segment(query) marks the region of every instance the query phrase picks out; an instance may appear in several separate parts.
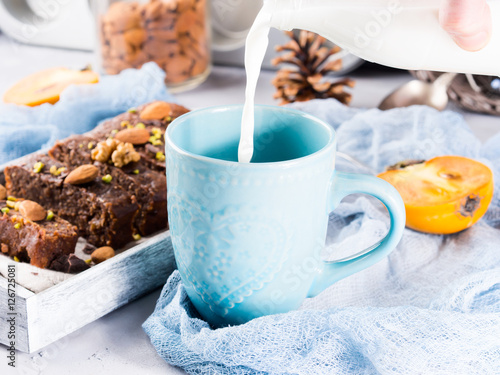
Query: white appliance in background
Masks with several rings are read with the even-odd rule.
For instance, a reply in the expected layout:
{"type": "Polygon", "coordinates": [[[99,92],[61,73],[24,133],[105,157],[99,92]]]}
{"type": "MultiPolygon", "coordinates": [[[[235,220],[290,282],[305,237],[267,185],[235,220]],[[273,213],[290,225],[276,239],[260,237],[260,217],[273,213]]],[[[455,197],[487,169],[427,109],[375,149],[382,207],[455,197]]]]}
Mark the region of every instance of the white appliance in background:
{"type": "MultiPolygon", "coordinates": [[[[95,35],[94,24],[89,7],[89,0],[0,0],[0,30],[14,39],[24,43],[45,46],[86,50],[93,50],[95,35]]],[[[211,3],[213,64],[243,66],[244,58],[244,45],[246,36],[262,4],[263,0],[209,0],[211,3]]],[[[263,64],[263,68],[274,69],[270,60],[277,55],[274,50],[275,45],[287,43],[287,37],[279,30],[271,29],[269,47],[263,64]]],[[[343,58],[343,69],[337,74],[344,74],[358,67],[364,61],[352,55],[348,55],[343,58]]]]}
{"type": "Polygon", "coordinates": [[[93,50],[95,33],[91,14],[88,4],[88,0],[0,0],[0,30],[14,39],[23,43],[45,46],[86,50],[93,50]]]}
{"type": "MultiPolygon", "coordinates": [[[[263,0],[211,0],[212,42],[213,60],[215,64],[235,66],[244,66],[244,47],[247,34],[262,5],[263,0]]],[[[276,69],[271,63],[271,59],[276,56],[273,46],[286,43],[287,39],[286,35],[281,31],[272,28],[269,36],[270,40],[268,49],[263,64],[263,69],[276,69]]]]}

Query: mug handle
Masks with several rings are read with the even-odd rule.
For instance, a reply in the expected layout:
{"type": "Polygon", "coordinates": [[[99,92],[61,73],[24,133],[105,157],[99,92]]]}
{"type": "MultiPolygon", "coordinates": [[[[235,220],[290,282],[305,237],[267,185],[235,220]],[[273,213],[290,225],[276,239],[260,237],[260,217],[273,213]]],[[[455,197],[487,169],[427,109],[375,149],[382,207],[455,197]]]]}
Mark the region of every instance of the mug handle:
{"type": "Polygon", "coordinates": [[[329,208],[330,213],[336,208],[344,197],[351,194],[362,193],[371,195],[380,200],[386,207],[390,215],[391,225],[388,233],[385,238],[378,243],[354,255],[335,261],[323,261],[324,266],[314,280],[308,293],[308,297],[314,297],[328,287],[337,281],[371,266],[385,257],[394,249],[401,239],[405,225],[406,219],[404,203],[398,191],[389,183],[379,178],[368,175],[334,172],[331,184],[331,194],[329,208]]]}

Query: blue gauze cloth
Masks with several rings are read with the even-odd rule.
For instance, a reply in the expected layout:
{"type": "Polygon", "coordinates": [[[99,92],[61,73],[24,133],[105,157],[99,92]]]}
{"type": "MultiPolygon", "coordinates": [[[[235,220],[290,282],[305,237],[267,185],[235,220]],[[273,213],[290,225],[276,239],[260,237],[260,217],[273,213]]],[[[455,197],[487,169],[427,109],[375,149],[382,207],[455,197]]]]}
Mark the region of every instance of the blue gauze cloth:
{"type": "MultiPolygon", "coordinates": [[[[170,364],[181,367],[190,374],[425,374],[500,374],[500,134],[482,146],[459,114],[451,112],[439,112],[427,107],[419,106],[382,112],[376,109],[362,110],[345,107],[334,100],[320,100],[299,104],[295,107],[324,119],[336,129],[339,149],[380,172],[387,166],[405,159],[426,159],[439,155],[454,154],[475,158],[492,167],[496,178],[494,199],[485,217],[470,229],[454,235],[428,235],[405,229],[401,242],[389,256],[372,267],[339,281],[316,297],[305,301],[298,311],[255,319],[243,325],[213,330],[199,316],[188,298],[177,270],[172,274],[162,292],[154,312],[143,325],[159,355],[170,364]]],[[[361,196],[341,204],[330,217],[326,253],[334,258],[365,248],[386,235],[389,220],[377,201],[361,196]]],[[[337,169],[355,171],[352,167],[338,159],[337,169]]]]}
{"type": "Polygon", "coordinates": [[[84,133],[95,127],[100,121],[117,115],[133,107],[155,100],[173,101],[173,97],[168,93],[164,83],[165,73],[154,63],[146,63],[140,70],[128,69],[116,76],[103,76],[99,83],[90,85],[73,85],[64,90],[57,104],[45,104],[34,107],[20,106],[12,104],[0,104],[0,131],[2,135],[0,139],[0,165],[8,161],[29,153],[51,146],[57,139],[62,139],[72,134],[84,133]]]}

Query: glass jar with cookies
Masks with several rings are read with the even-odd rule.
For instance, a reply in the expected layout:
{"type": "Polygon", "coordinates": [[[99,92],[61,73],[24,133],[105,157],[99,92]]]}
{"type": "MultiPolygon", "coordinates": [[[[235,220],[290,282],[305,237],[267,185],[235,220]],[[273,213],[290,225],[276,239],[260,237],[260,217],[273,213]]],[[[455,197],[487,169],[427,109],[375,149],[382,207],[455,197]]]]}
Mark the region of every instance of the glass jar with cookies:
{"type": "Polygon", "coordinates": [[[211,69],[209,20],[207,14],[207,0],[93,0],[92,5],[98,31],[98,40],[97,52],[103,72],[110,74],[116,74],[127,68],[139,68],[146,62],[153,61],[167,73],[165,81],[171,92],[177,92],[193,88],[205,80],[211,69]]]}

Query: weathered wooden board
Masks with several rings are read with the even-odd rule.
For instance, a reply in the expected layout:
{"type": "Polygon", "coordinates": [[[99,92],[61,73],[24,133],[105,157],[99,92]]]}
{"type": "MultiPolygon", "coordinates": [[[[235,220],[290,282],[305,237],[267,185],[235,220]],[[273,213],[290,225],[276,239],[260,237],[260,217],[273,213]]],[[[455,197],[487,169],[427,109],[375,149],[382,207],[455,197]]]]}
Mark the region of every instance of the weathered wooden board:
{"type": "MultiPolygon", "coordinates": [[[[160,234],[120,254],[42,292],[35,294],[18,285],[16,287],[16,349],[30,353],[36,351],[116,309],[163,285],[175,268],[175,264],[169,231],[160,234]]],[[[0,277],[0,343],[8,344],[7,335],[8,325],[7,281],[0,277]]]]}
{"type": "Polygon", "coordinates": [[[27,308],[27,300],[35,295],[35,294],[19,285],[16,285],[15,289],[16,293],[15,302],[15,315],[9,315],[13,312],[9,310],[8,299],[8,280],[0,276],[0,343],[10,346],[10,342],[8,335],[10,324],[8,321],[11,317],[15,318],[15,348],[24,352],[28,352],[28,348],[27,344],[29,340],[27,308]]]}
{"type": "MultiPolygon", "coordinates": [[[[164,231],[112,258],[39,293],[34,293],[17,284],[16,289],[16,349],[25,352],[32,353],[69,334],[89,323],[157,288],[163,285],[175,268],[175,261],[169,231],[164,231]]],[[[0,343],[8,345],[9,316],[8,305],[8,284],[6,279],[0,276],[0,343]]],[[[0,179],[3,178],[3,169],[0,165],[0,179]]]]}

